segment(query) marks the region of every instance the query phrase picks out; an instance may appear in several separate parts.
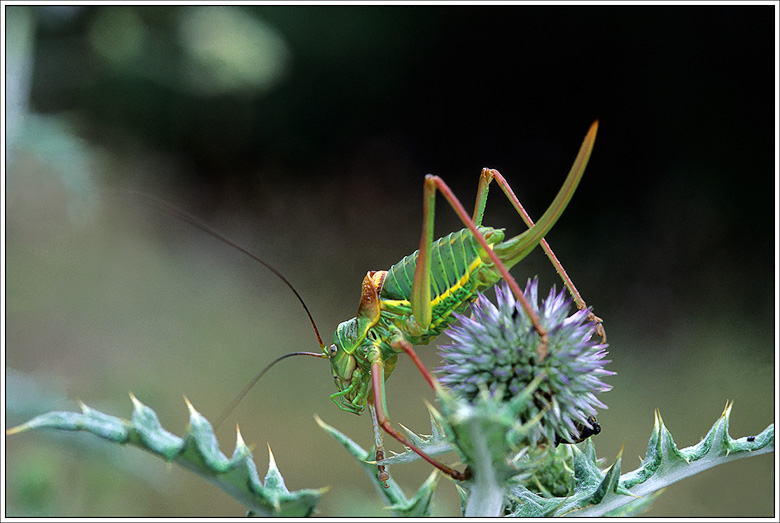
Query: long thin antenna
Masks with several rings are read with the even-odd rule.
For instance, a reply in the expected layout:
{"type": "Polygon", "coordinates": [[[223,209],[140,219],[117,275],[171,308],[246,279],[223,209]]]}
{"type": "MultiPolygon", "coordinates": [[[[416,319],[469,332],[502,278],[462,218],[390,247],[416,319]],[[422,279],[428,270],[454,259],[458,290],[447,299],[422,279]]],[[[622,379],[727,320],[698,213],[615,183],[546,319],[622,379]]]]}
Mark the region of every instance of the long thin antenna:
{"type": "Polygon", "coordinates": [[[244,387],[220,416],[214,425],[215,430],[220,426],[252,388],[270,368],[282,360],[292,356],[311,356],[321,358],[327,358],[321,337],[309,309],[300,295],[290,282],[275,268],[256,255],[237,243],[223,235],[197,218],[167,202],[154,196],[133,190],[128,190],[131,194],[151,202],[158,206],[167,213],[188,223],[241,252],[263,265],[287,285],[294,294],[305,310],[323,352],[319,353],[307,352],[294,352],[283,355],[277,358],[270,363],[261,371],[244,387]]]}
{"type": "Polygon", "coordinates": [[[281,356],[272,361],[249,382],[234,399],[231,403],[219,417],[214,425],[215,430],[220,426],[235,408],[251,389],[269,369],[282,360],[292,356],[312,356],[320,358],[328,357],[323,353],[301,352],[293,352],[281,356]]]}
{"type": "Polygon", "coordinates": [[[242,246],[231,240],[197,218],[161,199],[144,193],[129,189],[129,193],[147,200],[157,205],[166,212],[192,225],[228,245],[242,252],[254,260],[260,263],[268,269],[288,286],[295,295],[303,307],[315,332],[320,347],[324,350],[324,345],[311,313],[301,296],[289,281],[276,269],[268,263],[242,246]]]}

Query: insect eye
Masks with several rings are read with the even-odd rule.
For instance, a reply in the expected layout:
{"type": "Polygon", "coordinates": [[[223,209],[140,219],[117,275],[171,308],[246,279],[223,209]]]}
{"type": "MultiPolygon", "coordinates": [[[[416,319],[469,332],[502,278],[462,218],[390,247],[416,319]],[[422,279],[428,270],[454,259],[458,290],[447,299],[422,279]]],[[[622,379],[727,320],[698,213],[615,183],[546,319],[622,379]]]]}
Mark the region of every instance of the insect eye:
{"type": "Polygon", "coordinates": [[[329,357],[331,357],[331,358],[335,357],[338,351],[337,345],[333,344],[329,347],[329,357]]]}

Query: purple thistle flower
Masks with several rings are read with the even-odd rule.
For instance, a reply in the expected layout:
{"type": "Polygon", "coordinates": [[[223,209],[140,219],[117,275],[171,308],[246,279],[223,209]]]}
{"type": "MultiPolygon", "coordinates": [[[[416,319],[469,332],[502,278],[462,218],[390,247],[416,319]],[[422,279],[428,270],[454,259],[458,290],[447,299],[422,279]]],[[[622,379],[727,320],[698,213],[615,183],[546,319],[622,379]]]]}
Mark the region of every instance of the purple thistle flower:
{"type": "Polygon", "coordinates": [[[592,428],[587,418],[596,415],[596,408],[608,408],[596,396],[612,388],[600,379],[616,373],[605,369],[606,345],[593,340],[597,324],[589,319],[590,309],[579,310],[569,315],[572,300],[564,290],[557,293],[554,287],[540,305],[538,297],[538,280],[528,280],[524,294],[548,331],[549,341],[547,357],[539,363],[536,351],[539,338],[521,304],[515,298],[506,282],[496,286],[496,305],[480,293],[472,307],[471,316],[457,315],[458,320],[447,332],[453,343],[439,348],[444,363],[437,371],[441,383],[461,399],[473,404],[483,388],[496,400],[506,402],[517,396],[537,376],[544,375],[544,379],[533,393],[520,417],[521,422],[528,422],[541,413],[540,422],[533,427],[531,437],[537,441],[575,441],[582,427],[592,428]]]}

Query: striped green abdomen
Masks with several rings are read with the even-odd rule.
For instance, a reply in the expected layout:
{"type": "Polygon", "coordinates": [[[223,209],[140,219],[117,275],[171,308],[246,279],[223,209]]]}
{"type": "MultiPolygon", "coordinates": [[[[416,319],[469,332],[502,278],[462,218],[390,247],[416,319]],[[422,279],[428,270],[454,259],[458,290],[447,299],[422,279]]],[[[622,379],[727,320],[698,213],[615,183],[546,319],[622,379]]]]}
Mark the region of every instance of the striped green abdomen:
{"type": "MultiPolygon", "coordinates": [[[[425,343],[432,337],[438,336],[453,320],[452,312],[462,312],[475,297],[478,291],[483,291],[496,283],[501,276],[494,270],[489,260],[485,263],[479,253],[485,252],[468,229],[462,229],[433,242],[431,246],[431,293],[432,323],[427,332],[416,340],[409,340],[415,343],[425,343]]],[[[380,296],[382,310],[400,318],[407,318],[412,313],[409,301],[418,255],[418,250],[390,268],[386,276],[380,296]]],[[[479,227],[480,232],[484,235],[489,245],[501,242],[504,237],[503,230],[486,227],[479,227]]]]}

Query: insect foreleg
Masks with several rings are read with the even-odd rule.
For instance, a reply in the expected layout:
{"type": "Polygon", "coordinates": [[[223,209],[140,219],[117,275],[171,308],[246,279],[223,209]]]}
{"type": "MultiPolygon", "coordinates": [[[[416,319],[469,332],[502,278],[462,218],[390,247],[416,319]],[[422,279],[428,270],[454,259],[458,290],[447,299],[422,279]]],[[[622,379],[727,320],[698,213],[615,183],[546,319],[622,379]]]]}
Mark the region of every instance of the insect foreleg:
{"type": "Polygon", "coordinates": [[[465,480],[471,477],[469,469],[462,473],[435,460],[410,442],[401,434],[392,427],[389,419],[386,413],[385,402],[383,362],[377,358],[372,364],[371,371],[373,390],[373,398],[376,414],[377,422],[382,429],[394,438],[417,454],[430,464],[456,480],[465,480]]]}
{"type": "Polygon", "coordinates": [[[377,463],[377,479],[382,482],[385,488],[388,488],[387,481],[390,478],[385,466],[381,464],[381,463],[384,458],[384,449],[375,409],[373,405],[369,404],[368,406],[372,420],[375,440],[375,459],[377,463]]]}
{"type": "MultiPolygon", "coordinates": [[[[520,216],[529,228],[534,227],[534,222],[522,205],[505,178],[496,169],[483,168],[479,183],[473,218],[477,225],[481,224],[483,217],[490,183],[495,180],[520,216]]],[[[540,242],[542,248],[571,294],[578,308],[583,310],[587,305],[559,260],[552,250],[547,240],[543,238],[540,242]]],[[[597,332],[606,344],[606,336],[601,320],[591,312],[590,319],[598,324],[597,332]]]]}

